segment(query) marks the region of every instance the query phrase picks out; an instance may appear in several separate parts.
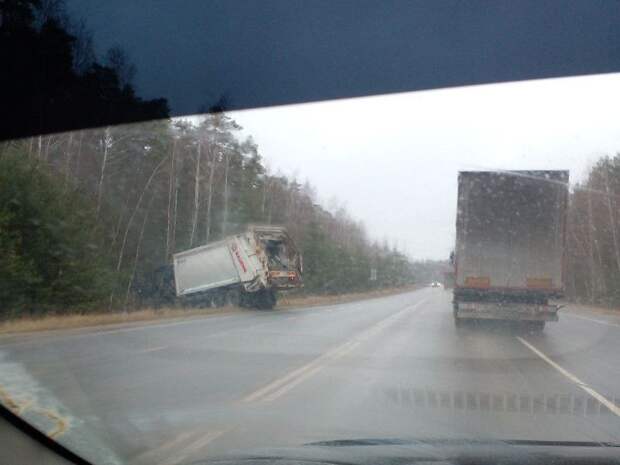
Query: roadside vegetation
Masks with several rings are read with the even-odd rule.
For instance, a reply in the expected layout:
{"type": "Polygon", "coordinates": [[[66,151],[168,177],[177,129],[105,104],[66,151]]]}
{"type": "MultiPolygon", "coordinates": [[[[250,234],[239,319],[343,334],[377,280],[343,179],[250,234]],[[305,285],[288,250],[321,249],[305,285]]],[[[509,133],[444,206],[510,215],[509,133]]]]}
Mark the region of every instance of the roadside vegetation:
{"type": "MultiPolygon", "coordinates": [[[[351,217],[343,206],[323,207],[312,185],[270,169],[263,160],[260,148],[225,111],[225,99],[203,107],[204,116],[190,120],[170,119],[165,99],[144,100],[136,96],[132,81],[136,71],[126,54],[117,47],[97,58],[91,36],[82,23],[70,21],[61,2],[11,1],[2,6],[0,26],[5,67],[26,76],[27,67],[39,62],[45,71],[30,69],[32,76],[44,76],[45,90],[40,82],[1,86],[14,92],[4,101],[31,101],[30,108],[41,108],[42,116],[82,114],[70,96],[78,94],[93,116],[105,111],[127,120],[147,118],[152,121],[44,135],[0,143],[0,319],[68,313],[127,312],[156,305],[154,274],[179,251],[198,246],[244,229],[250,223],[286,225],[304,256],[304,295],[336,295],[394,289],[440,279],[447,262],[410,263],[406,256],[385,240],[380,243],[368,237],[363,224],[351,217]],[[32,45],[33,59],[23,60],[24,43],[32,45]],[[30,88],[44,89],[45,98],[38,94],[27,97],[30,88]],[[65,109],[59,113],[54,108],[60,104],[65,109]]],[[[591,168],[589,176],[571,191],[567,249],[567,293],[573,300],[606,305],[620,305],[620,156],[603,158],[591,168]]],[[[18,127],[25,125],[17,114],[2,119],[18,127]]],[[[95,125],[95,119],[78,122],[95,125]]]]}
{"type": "MultiPolygon", "coordinates": [[[[107,327],[137,323],[142,324],[167,320],[208,317],[225,313],[249,311],[253,310],[229,306],[210,308],[199,308],[178,306],[151,308],[135,308],[128,312],[116,311],[95,311],[78,313],[74,312],[60,314],[52,313],[41,315],[35,318],[27,317],[0,320],[0,335],[10,335],[20,333],[93,327],[107,327]]],[[[306,309],[310,307],[324,306],[328,309],[335,305],[393,295],[418,289],[417,284],[403,287],[378,289],[371,291],[341,294],[305,294],[299,293],[282,295],[277,305],[277,311],[294,311],[306,309]]]]}
{"type": "Polygon", "coordinates": [[[410,263],[402,253],[388,246],[370,242],[361,223],[352,220],[343,207],[331,212],[318,205],[312,187],[281,175],[269,174],[263,164],[256,145],[249,139],[240,141],[236,136],[239,127],[224,114],[207,115],[200,125],[192,126],[182,122],[164,121],[43,136],[43,143],[51,148],[41,156],[35,148],[37,138],[4,143],[0,148],[0,243],[5,253],[0,259],[0,295],[4,317],[95,310],[127,310],[156,305],[154,272],[169,262],[173,253],[206,243],[243,229],[250,223],[284,224],[298,243],[304,257],[304,294],[338,294],[404,286],[413,282],[410,263]],[[370,281],[370,268],[377,269],[377,280],[370,281]]]}
{"type": "MultiPolygon", "coordinates": [[[[242,128],[224,112],[226,101],[219,101],[201,110],[209,113],[193,122],[169,119],[166,102],[160,99],[145,101],[135,95],[132,80],[136,70],[122,50],[114,48],[98,59],[88,30],[65,15],[63,2],[10,2],[2,6],[0,26],[10,68],[23,71],[34,62],[49,70],[45,77],[47,100],[33,102],[34,108],[46,108],[54,115],[53,102],[61,101],[70,110],[74,104],[70,95],[86,96],[91,113],[110,112],[126,119],[149,118],[153,121],[30,137],[0,144],[0,313],[2,319],[52,314],[127,311],[157,305],[155,272],[168,263],[175,252],[198,246],[244,229],[250,223],[278,224],[286,226],[304,255],[304,294],[339,294],[405,286],[413,281],[406,256],[386,243],[371,242],[361,223],[351,218],[344,207],[322,208],[311,184],[268,170],[253,139],[242,135],[242,128]],[[33,44],[37,60],[23,60],[23,41],[33,44]],[[370,280],[370,268],[376,269],[376,279],[370,280]]],[[[22,127],[17,114],[12,121],[22,127]]],[[[79,124],[95,124],[90,119],[79,124]]]]}
{"type": "Polygon", "coordinates": [[[568,227],[567,269],[566,276],[567,294],[573,300],[612,307],[620,308],[620,153],[612,157],[608,156],[602,157],[593,165],[584,181],[573,188],[570,199],[568,227]]]}

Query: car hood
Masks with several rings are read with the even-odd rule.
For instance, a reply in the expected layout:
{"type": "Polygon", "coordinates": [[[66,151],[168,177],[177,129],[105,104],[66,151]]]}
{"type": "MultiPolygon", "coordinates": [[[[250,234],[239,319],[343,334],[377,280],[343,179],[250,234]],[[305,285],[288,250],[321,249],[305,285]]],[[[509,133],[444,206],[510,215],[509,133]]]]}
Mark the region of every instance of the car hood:
{"type": "Polygon", "coordinates": [[[529,465],[544,464],[620,464],[620,445],[612,443],[505,440],[462,440],[378,439],[366,438],[364,439],[325,441],[307,444],[297,448],[263,449],[252,452],[209,459],[202,462],[192,462],[213,465],[263,465],[269,463],[300,465],[336,464],[341,465],[369,465],[440,464],[520,464],[525,463],[529,465]]]}

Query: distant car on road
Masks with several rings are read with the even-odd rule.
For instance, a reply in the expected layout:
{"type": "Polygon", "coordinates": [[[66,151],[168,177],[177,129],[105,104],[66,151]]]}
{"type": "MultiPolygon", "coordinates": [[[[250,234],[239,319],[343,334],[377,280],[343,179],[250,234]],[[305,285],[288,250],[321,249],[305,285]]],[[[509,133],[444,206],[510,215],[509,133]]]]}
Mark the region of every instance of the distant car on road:
{"type": "Polygon", "coordinates": [[[441,287],[441,284],[439,282],[433,281],[435,282],[431,282],[430,287],[441,287]]]}

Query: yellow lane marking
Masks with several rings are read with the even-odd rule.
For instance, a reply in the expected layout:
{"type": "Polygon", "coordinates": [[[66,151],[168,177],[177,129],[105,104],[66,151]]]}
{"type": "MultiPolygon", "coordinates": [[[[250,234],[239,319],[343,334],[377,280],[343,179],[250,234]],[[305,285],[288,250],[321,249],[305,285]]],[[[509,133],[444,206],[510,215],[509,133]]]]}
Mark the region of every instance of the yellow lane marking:
{"type": "Polygon", "coordinates": [[[182,463],[186,463],[188,458],[197,453],[200,452],[200,459],[205,459],[207,455],[206,454],[207,446],[221,436],[232,430],[232,428],[223,430],[208,432],[192,442],[183,446],[184,447],[176,450],[183,453],[170,456],[167,461],[159,462],[162,465],[177,465],[182,463]]]}
{"type": "Polygon", "coordinates": [[[321,362],[303,372],[303,373],[275,391],[265,396],[261,401],[266,402],[271,402],[285,394],[294,388],[294,387],[318,373],[326,364],[329,360],[335,360],[342,357],[351,352],[360,345],[360,342],[353,341],[342,346],[328,357],[322,359],[321,362]]]}
{"type": "Polygon", "coordinates": [[[282,377],[251,393],[240,401],[244,403],[257,402],[270,402],[285,394],[298,385],[316,374],[330,362],[343,357],[355,349],[362,343],[378,333],[394,322],[404,314],[417,308],[426,301],[421,301],[414,305],[408,307],[380,321],[352,338],[346,342],[326,352],[307,364],[290,372],[282,377]]]}
{"type": "Polygon", "coordinates": [[[170,346],[165,345],[167,346],[161,346],[145,349],[138,351],[138,353],[147,353],[154,352],[166,349],[170,346]]]}
{"type": "Polygon", "coordinates": [[[206,454],[207,446],[223,435],[233,430],[233,427],[220,430],[210,431],[206,432],[198,430],[192,430],[184,432],[154,448],[150,448],[144,452],[132,458],[131,463],[135,465],[150,465],[155,463],[159,465],[175,465],[188,462],[192,455],[200,454],[199,458],[203,460],[206,458],[206,454]]]}
{"type": "Polygon", "coordinates": [[[190,431],[179,434],[171,440],[165,442],[154,448],[150,448],[146,451],[132,458],[130,462],[137,465],[142,464],[150,464],[159,462],[162,455],[172,449],[178,448],[183,442],[191,438],[195,433],[190,431]]]}
{"type": "Polygon", "coordinates": [[[517,338],[520,342],[537,355],[543,360],[576,385],[598,401],[617,416],[620,416],[620,407],[616,406],[614,403],[592,388],[587,384],[552,360],[541,351],[524,339],[517,336],[517,338]]]}

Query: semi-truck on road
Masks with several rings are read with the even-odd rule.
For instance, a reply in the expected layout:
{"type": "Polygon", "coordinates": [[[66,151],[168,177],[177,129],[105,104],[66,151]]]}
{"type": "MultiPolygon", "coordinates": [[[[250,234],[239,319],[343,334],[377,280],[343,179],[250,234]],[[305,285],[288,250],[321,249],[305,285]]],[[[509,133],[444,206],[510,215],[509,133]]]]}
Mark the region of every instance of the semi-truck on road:
{"type": "Polygon", "coordinates": [[[245,232],[227,237],[222,240],[174,254],[172,266],[176,296],[183,301],[198,305],[217,306],[228,304],[249,306],[265,309],[273,308],[276,303],[276,291],[302,287],[302,258],[291,238],[284,227],[276,226],[251,226],[245,232]]]}
{"type": "Polygon", "coordinates": [[[453,312],[455,324],[460,327],[467,319],[486,319],[522,321],[533,329],[542,330],[546,321],[557,321],[560,306],[549,302],[562,296],[564,288],[564,259],[569,171],[488,171],[484,172],[460,172],[458,178],[458,193],[455,252],[454,257],[455,285],[453,292],[453,312]]]}

